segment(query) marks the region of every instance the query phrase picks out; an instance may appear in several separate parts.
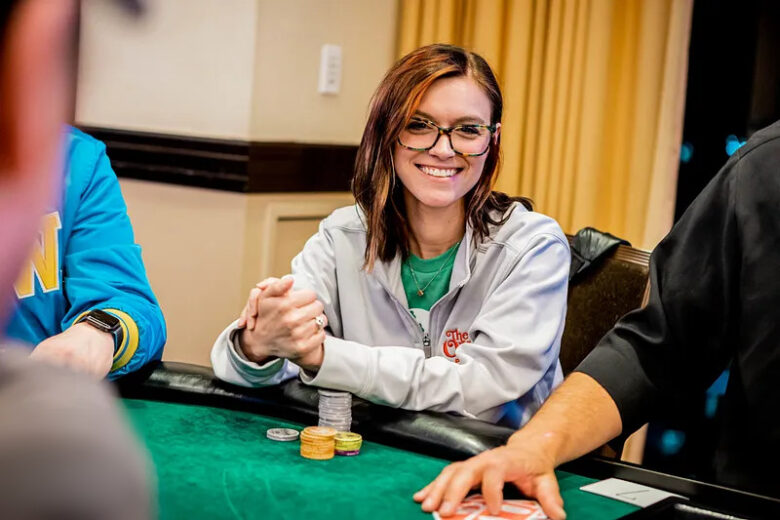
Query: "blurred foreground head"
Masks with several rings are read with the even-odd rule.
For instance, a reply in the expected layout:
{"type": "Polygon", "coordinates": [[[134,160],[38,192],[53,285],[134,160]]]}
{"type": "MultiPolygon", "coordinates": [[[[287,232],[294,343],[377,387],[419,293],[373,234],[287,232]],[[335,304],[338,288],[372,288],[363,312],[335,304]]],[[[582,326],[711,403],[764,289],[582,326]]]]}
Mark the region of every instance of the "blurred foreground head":
{"type": "MultiPolygon", "coordinates": [[[[129,430],[112,393],[102,384],[61,368],[30,361],[25,354],[0,349],[0,518],[11,520],[142,520],[154,516],[147,459],[129,430]]],[[[21,266],[30,253],[43,213],[58,195],[62,164],[63,125],[72,110],[74,75],[72,48],[77,13],[75,0],[0,0],[0,333],[4,328],[13,298],[12,287],[21,266]]]]}
{"type": "Polygon", "coordinates": [[[40,223],[40,218],[58,190],[62,126],[70,109],[72,84],[71,47],[76,14],[76,0],[2,0],[0,10],[0,253],[0,329],[4,327],[12,297],[12,286],[22,264],[28,257],[40,223]]]}

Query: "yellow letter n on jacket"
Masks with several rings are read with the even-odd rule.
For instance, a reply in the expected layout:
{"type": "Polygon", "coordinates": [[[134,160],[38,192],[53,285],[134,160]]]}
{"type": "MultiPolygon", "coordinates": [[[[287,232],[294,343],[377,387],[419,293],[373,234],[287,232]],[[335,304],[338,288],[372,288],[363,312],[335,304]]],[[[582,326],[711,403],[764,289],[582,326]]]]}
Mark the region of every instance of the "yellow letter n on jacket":
{"type": "Polygon", "coordinates": [[[59,270],[59,254],[58,231],[61,227],[61,220],[58,212],[53,212],[44,216],[39,239],[35,244],[31,259],[25,266],[15,286],[16,296],[21,299],[35,295],[34,277],[38,279],[44,293],[60,289],[59,270]]]}

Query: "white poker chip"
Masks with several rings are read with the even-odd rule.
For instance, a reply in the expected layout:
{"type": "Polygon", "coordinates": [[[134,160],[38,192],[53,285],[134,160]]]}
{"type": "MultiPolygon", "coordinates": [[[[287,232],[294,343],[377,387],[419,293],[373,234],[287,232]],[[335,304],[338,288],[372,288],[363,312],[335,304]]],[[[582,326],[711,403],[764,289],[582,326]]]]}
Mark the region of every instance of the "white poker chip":
{"type": "Polygon", "coordinates": [[[352,395],[348,392],[340,391],[318,388],[319,398],[318,408],[319,410],[319,426],[331,427],[339,431],[349,431],[351,428],[352,418],[351,414],[352,408],[352,395]]]}
{"type": "Polygon", "coordinates": [[[293,441],[298,439],[299,435],[299,431],[289,428],[272,428],[267,430],[266,434],[269,439],[276,441],[293,441]]]}
{"type": "Polygon", "coordinates": [[[318,388],[318,395],[333,398],[340,398],[344,399],[351,398],[351,393],[341,391],[326,389],[318,388]]]}

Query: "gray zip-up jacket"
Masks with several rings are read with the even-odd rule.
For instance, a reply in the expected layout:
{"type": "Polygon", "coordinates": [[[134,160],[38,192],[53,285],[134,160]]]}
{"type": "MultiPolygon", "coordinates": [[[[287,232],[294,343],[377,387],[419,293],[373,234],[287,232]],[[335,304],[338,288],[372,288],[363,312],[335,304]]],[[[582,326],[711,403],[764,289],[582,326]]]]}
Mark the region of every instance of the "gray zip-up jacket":
{"type": "MultiPolygon", "coordinates": [[[[409,310],[402,281],[400,255],[389,263],[377,262],[371,274],[362,269],[367,236],[360,211],[354,206],[338,209],[321,223],[318,231],[291,263],[296,287],[313,289],[324,305],[328,323],[323,364],[315,376],[300,370],[300,377],[307,384],[347,391],[373,402],[406,409],[442,411],[515,426],[525,423],[563,378],[558,358],[565,317],[570,254],[566,238],[555,220],[515,204],[506,223],[493,229],[488,239],[474,248],[470,226],[457,251],[448,292],[430,308],[429,333],[424,334],[409,310]]],[[[247,360],[235,343],[236,321],[220,334],[210,355],[216,376],[228,382],[246,386],[274,385],[299,374],[298,366],[279,358],[260,366],[247,360]]]]}

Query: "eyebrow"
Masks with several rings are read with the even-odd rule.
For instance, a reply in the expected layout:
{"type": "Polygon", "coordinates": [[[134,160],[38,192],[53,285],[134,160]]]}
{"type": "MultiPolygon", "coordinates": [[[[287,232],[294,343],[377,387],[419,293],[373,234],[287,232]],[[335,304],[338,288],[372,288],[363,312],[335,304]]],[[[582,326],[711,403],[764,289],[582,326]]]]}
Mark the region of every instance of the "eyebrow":
{"type": "MultiPolygon", "coordinates": [[[[457,118],[453,123],[452,126],[457,126],[461,124],[481,124],[485,125],[490,124],[483,121],[481,117],[468,115],[457,118]]],[[[435,123],[437,122],[435,118],[429,114],[428,114],[419,110],[415,112],[415,116],[420,116],[431,121],[435,123]]]]}

